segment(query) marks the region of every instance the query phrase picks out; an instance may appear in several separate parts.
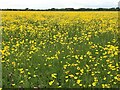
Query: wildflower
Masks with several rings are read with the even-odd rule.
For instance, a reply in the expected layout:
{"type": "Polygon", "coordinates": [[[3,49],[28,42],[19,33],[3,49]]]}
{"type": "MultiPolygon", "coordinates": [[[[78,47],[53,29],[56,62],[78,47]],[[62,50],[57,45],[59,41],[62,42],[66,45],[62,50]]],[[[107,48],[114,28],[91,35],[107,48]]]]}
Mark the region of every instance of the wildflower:
{"type": "Polygon", "coordinates": [[[67,80],[64,81],[68,82],[68,78],[67,80]]]}
{"type": "Polygon", "coordinates": [[[28,76],[29,75],[32,73],[28,72],[28,76]]]}
{"type": "Polygon", "coordinates": [[[15,68],[16,64],[15,61],[14,63],[13,61],[12,64],[15,68]]]}
{"type": "Polygon", "coordinates": [[[54,79],[53,81],[50,81],[49,83],[50,87],[54,82],[54,79]]]}
{"type": "Polygon", "coordinates": [[[74,77],[74,79],[77,79],[79,77],[74,77]]]}
{"type": "Polygon", "coordinates": [[[77,80],[77,84],[80,84],[81,80],[77,80]]]}
{"type": "Polygon", "coordinates": [[[95,86],[96,86],[96,82],[93,82],[92,85],[95,86]]]}
{"type": "Polygon", "coordinates": [[[91,52],[89,51],[88,50],[87,55],[91,55],[91,52]]]}
{"type": "Polygon", "coordinates": [[[83,56],[81,56],[80,58],[82,61],[83,57],[83,56]]]}
{"type": "Polygon", "coordinates": [[[19,83],[23,83],[23,80],[19,82],[19,83]]]}
{"type": "Polygon", "coordinates": [[[12,84],[12,86],[15,86],[15,84],[12,84]]]}
{"type": "Polygon", "coordinates": [[[104,77],[104,80],[106,80],[106,77],[104,77]]]}
{"type": "Polygon", "coordinates": [[[72,74],[68,76],[72,77],[71,78],[75,76],[72,74]]]}
{"type": "Polygon", "coordinates": [[[58,74],[55,73],[50,75],[52,76],[50,77],[56,78],[56,75],[58,74]]]}
{"type": "Polygon", "coordinates": [[[68,76],[65,76],[65,78],[68,78],[68,76]]]}
{"type": "Polygon", "coordinates": [[[37,77],[37,75],[33,75],[33,77],[37,77]]]}
{"type": "Polygon", "coordinates": [[[20,44],[17,43],[16,46],[18,47],[20,44]]]}

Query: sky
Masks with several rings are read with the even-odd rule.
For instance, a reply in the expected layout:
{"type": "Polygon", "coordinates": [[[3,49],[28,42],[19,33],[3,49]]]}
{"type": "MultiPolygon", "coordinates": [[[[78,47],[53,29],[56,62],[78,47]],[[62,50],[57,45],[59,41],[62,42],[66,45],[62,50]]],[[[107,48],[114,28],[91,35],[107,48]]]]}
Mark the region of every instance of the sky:
{"type": "Polygon", "coordinates": [[[14,9],[23,9],[27,8],[32,9],[42,9],[57,8],[105,8],[118,7],[118,3],[120,0],[0,0],[0,9],[5,9],[9,8],[14,9]]]}

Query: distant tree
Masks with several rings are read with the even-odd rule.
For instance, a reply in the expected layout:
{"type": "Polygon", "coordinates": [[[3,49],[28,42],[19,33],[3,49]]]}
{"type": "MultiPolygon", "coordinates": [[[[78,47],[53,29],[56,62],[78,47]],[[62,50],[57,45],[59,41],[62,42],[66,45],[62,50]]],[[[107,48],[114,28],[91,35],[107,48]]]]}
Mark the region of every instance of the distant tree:
{"type": "Polygon", "coordinates": [[[81,8],[77,9],[71,8],[64,8],[58,9],[58,8],[44,9],[31,9],[27,8],[23,9],[7,9],[9,8],[5,9],[0,9],[0,10],[7,11],[120,11],[120,7],[115,7],[117,8],[95,8],[97,9],[89,8],[81,8]]]}
{"type": "Polygon", "coordinates": [[[74,8],[65,8],[65,11],[74,11],[74,8]]]}
{"type": "Polygon", "coordinates": [[[116,10],[119,11],[120,11],[120,7],[116,7],[116,10]]]}
{"type": "Polygon", "coordinates": [[[51,11],[55,11],[56,9],[55,8],[51,8],[51,11]]]}
{"type": "Polygon", "coordinates": [[[25,8],[25,11],[28,11],[29,9],[30,8],[25,8]]]}

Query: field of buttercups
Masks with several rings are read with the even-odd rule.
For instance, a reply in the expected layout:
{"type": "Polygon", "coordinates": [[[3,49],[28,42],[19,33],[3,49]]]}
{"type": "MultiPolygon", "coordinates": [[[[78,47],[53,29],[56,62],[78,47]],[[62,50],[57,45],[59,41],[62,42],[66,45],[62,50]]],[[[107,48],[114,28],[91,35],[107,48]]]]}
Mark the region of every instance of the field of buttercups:
{"type": "Polygon", "coordinates": [[[118,33],[118,12],[32,12],[28,11],[20,12],[6,12],[4,11],[1,13],[2,17],[2,50],[0,51],[2,54],[2,76],[3,88],[78,88],[82,87],[89,88],[87,87],[104,88],[118,88],[120,80],[119,65],[120,63],[118,59],[119,46],[118,33]]]}

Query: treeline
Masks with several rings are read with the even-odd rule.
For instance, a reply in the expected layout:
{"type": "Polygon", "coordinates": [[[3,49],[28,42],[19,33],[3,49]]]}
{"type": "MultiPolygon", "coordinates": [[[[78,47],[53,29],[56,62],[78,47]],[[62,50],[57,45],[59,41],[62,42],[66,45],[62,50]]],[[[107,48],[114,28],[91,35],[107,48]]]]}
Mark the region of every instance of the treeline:
{"type": "Polygon", "coordinates": [[[27,8],[23,9],[0,9],[0,11],[120,11],[120,7],[115,7],[117,8],[95,8],[97,9],[89,8],[81,8],[77,9],[71,8],[63,8],[59,9],[55,8],[47,9],[31,9],[27,8]]]}

